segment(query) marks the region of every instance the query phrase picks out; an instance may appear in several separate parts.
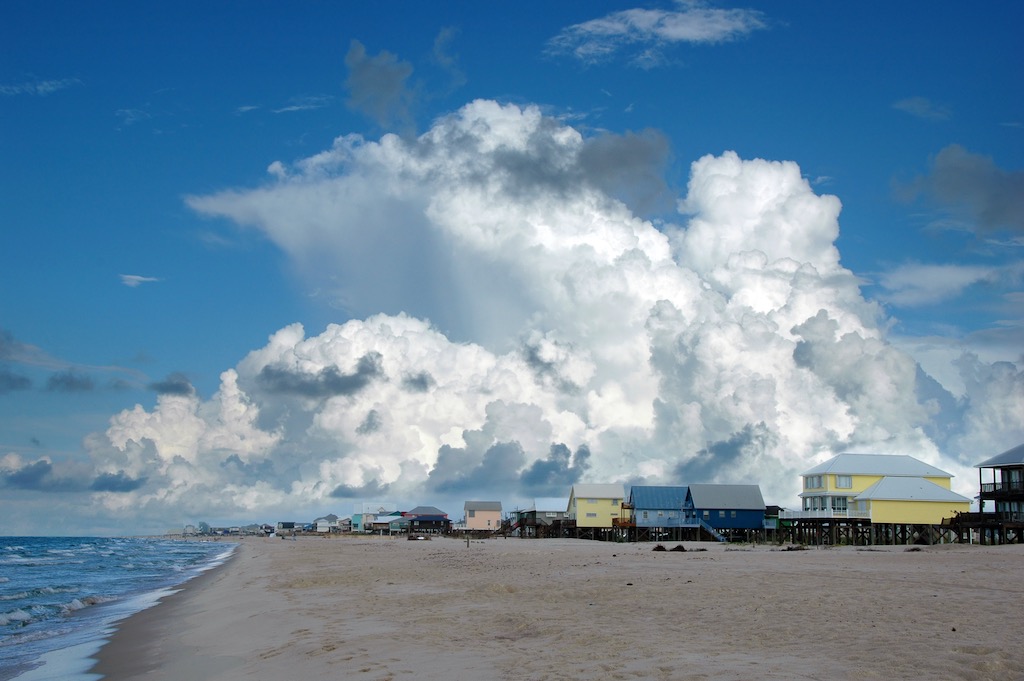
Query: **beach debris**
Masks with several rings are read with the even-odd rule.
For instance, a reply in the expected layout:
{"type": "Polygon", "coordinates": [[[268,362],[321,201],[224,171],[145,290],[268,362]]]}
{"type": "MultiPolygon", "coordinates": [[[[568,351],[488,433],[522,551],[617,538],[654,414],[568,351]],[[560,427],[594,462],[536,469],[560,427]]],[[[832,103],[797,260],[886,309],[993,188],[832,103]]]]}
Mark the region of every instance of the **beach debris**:
{"type": "Polygon", "coordinates": [[[659,544],[658,544],[653,547],[652,551],[667,551],[667,550],[663,545],[659,544]]]}
{"type": "Polygon", "coordinates": [[[678,545],[671,549],[671,551],[680,552],[684,552],[687,550],[682,544],[678,544],[678,545]]]}

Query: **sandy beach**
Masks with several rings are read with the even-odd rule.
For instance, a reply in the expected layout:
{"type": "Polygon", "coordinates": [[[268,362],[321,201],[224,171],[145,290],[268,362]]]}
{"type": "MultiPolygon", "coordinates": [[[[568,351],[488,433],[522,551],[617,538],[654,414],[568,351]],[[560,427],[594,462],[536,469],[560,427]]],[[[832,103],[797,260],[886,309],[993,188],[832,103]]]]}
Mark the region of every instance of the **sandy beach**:
{"type": "Polygon", "coordinates": [[[183,591],[126,621],[101,653],[95,670],[110,681],[129,679],[281,680],[292,679],[426,680],[683,679],[1024,679],[1022,603],[1024,592],[1024,546],[851,547],[791,550],[776,546],[729,546],[686,542],[686,551],[653,551],[654,545],[519,539],[407,541],[403,539],[347,538],[245,539],[227,564],[189,583],[183,591]]]}

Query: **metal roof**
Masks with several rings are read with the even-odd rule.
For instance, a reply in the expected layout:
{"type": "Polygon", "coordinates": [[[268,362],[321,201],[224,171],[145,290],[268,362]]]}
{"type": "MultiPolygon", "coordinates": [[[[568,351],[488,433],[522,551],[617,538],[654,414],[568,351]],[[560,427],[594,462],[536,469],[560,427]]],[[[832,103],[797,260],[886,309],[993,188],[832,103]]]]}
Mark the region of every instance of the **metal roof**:
{"type": "Polygon", "coordinates": [[[867,475],[923,477],[952,477],[952,475],[933,466],[908,455],[842,453],[802,473],[802,476],[824,474],[867,475]]]}
{"type": "Polygon", "coordinates": [[[501,511],[502,509],[500,501],[465,501],[464,510],[485,511],[501,511]]]}
{"type": "Polygon", "coordinates": [[[418,516],[433,515],[446,516],[447,514],[442,510],[432,506],[418,506],[405,513],[407,515],[418,516]]]}
{"type": "Polygon", "coordinates": [[[961,502],[969,502],[969,499],[925,479],[920,477],[885,477],[855,496],[854,500],[885,500],[908,501],[961,502]]]}
{"type": "Polygon", "coordinates": [[[572,489],[572,493],[577,499],[582,498],[619,499],[624,498],[624,487],[620,484],[575,484],[572,489]]]}
{"type": "Polygon", "coordinates": [[[762,494],[758,485],[742,484],[690,484],[689,489],[689,494],[695,509],[712,509],[763,510],[765,506],[762,494]]]}
{"type": "Polygon", "coordinates": [[[982,468],[1013,465],[1024,465],[1024,444],[1021,444],[996,456],[989,459],[975,466],[977,468],[982,468]]]}
{"type": "Polygon", "coordinates": [[[630,494],[630,499],[634,509],[653,509],[660,510],[669,509],[680,510],[685,500],[688,487],[684,486],[632,486],[630,494]]]}

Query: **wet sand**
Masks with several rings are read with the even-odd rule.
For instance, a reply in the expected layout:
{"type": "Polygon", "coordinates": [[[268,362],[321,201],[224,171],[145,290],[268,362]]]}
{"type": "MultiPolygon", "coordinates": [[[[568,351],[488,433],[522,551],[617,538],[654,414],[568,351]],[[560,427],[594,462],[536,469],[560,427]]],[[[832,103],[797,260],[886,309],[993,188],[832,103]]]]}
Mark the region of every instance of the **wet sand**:
{"type": "Polygon", "coordinates": [[[183,591],[125,621],[101,653],[95,670],[110,681],[129,679],[230,681],[304,679],[410,680],[701,679],[1024,679],[1022,605],[1024,594],[1024,546],[850,547],[788,551],[776,546],[732,546],[685,542],[686,551],[653,551],[654,544],[624,544],[571,540],[495,539],[476,541],[347,538],[245,539],[229,563],[189,583],[183,591]]]}

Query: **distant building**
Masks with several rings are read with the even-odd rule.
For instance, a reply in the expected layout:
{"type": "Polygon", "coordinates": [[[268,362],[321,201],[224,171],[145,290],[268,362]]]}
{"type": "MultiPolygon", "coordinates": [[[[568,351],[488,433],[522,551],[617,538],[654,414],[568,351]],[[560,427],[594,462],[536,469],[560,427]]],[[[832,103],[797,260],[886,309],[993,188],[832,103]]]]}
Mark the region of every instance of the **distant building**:
{"type": "Polygon", "coordinates": [[[481,530],[496,531],[501,528],[502,516],[502,509],[501,502],[495,501],[466,501],[464,506],[465,516],[465,526],[467,530],[481,530]]]}

